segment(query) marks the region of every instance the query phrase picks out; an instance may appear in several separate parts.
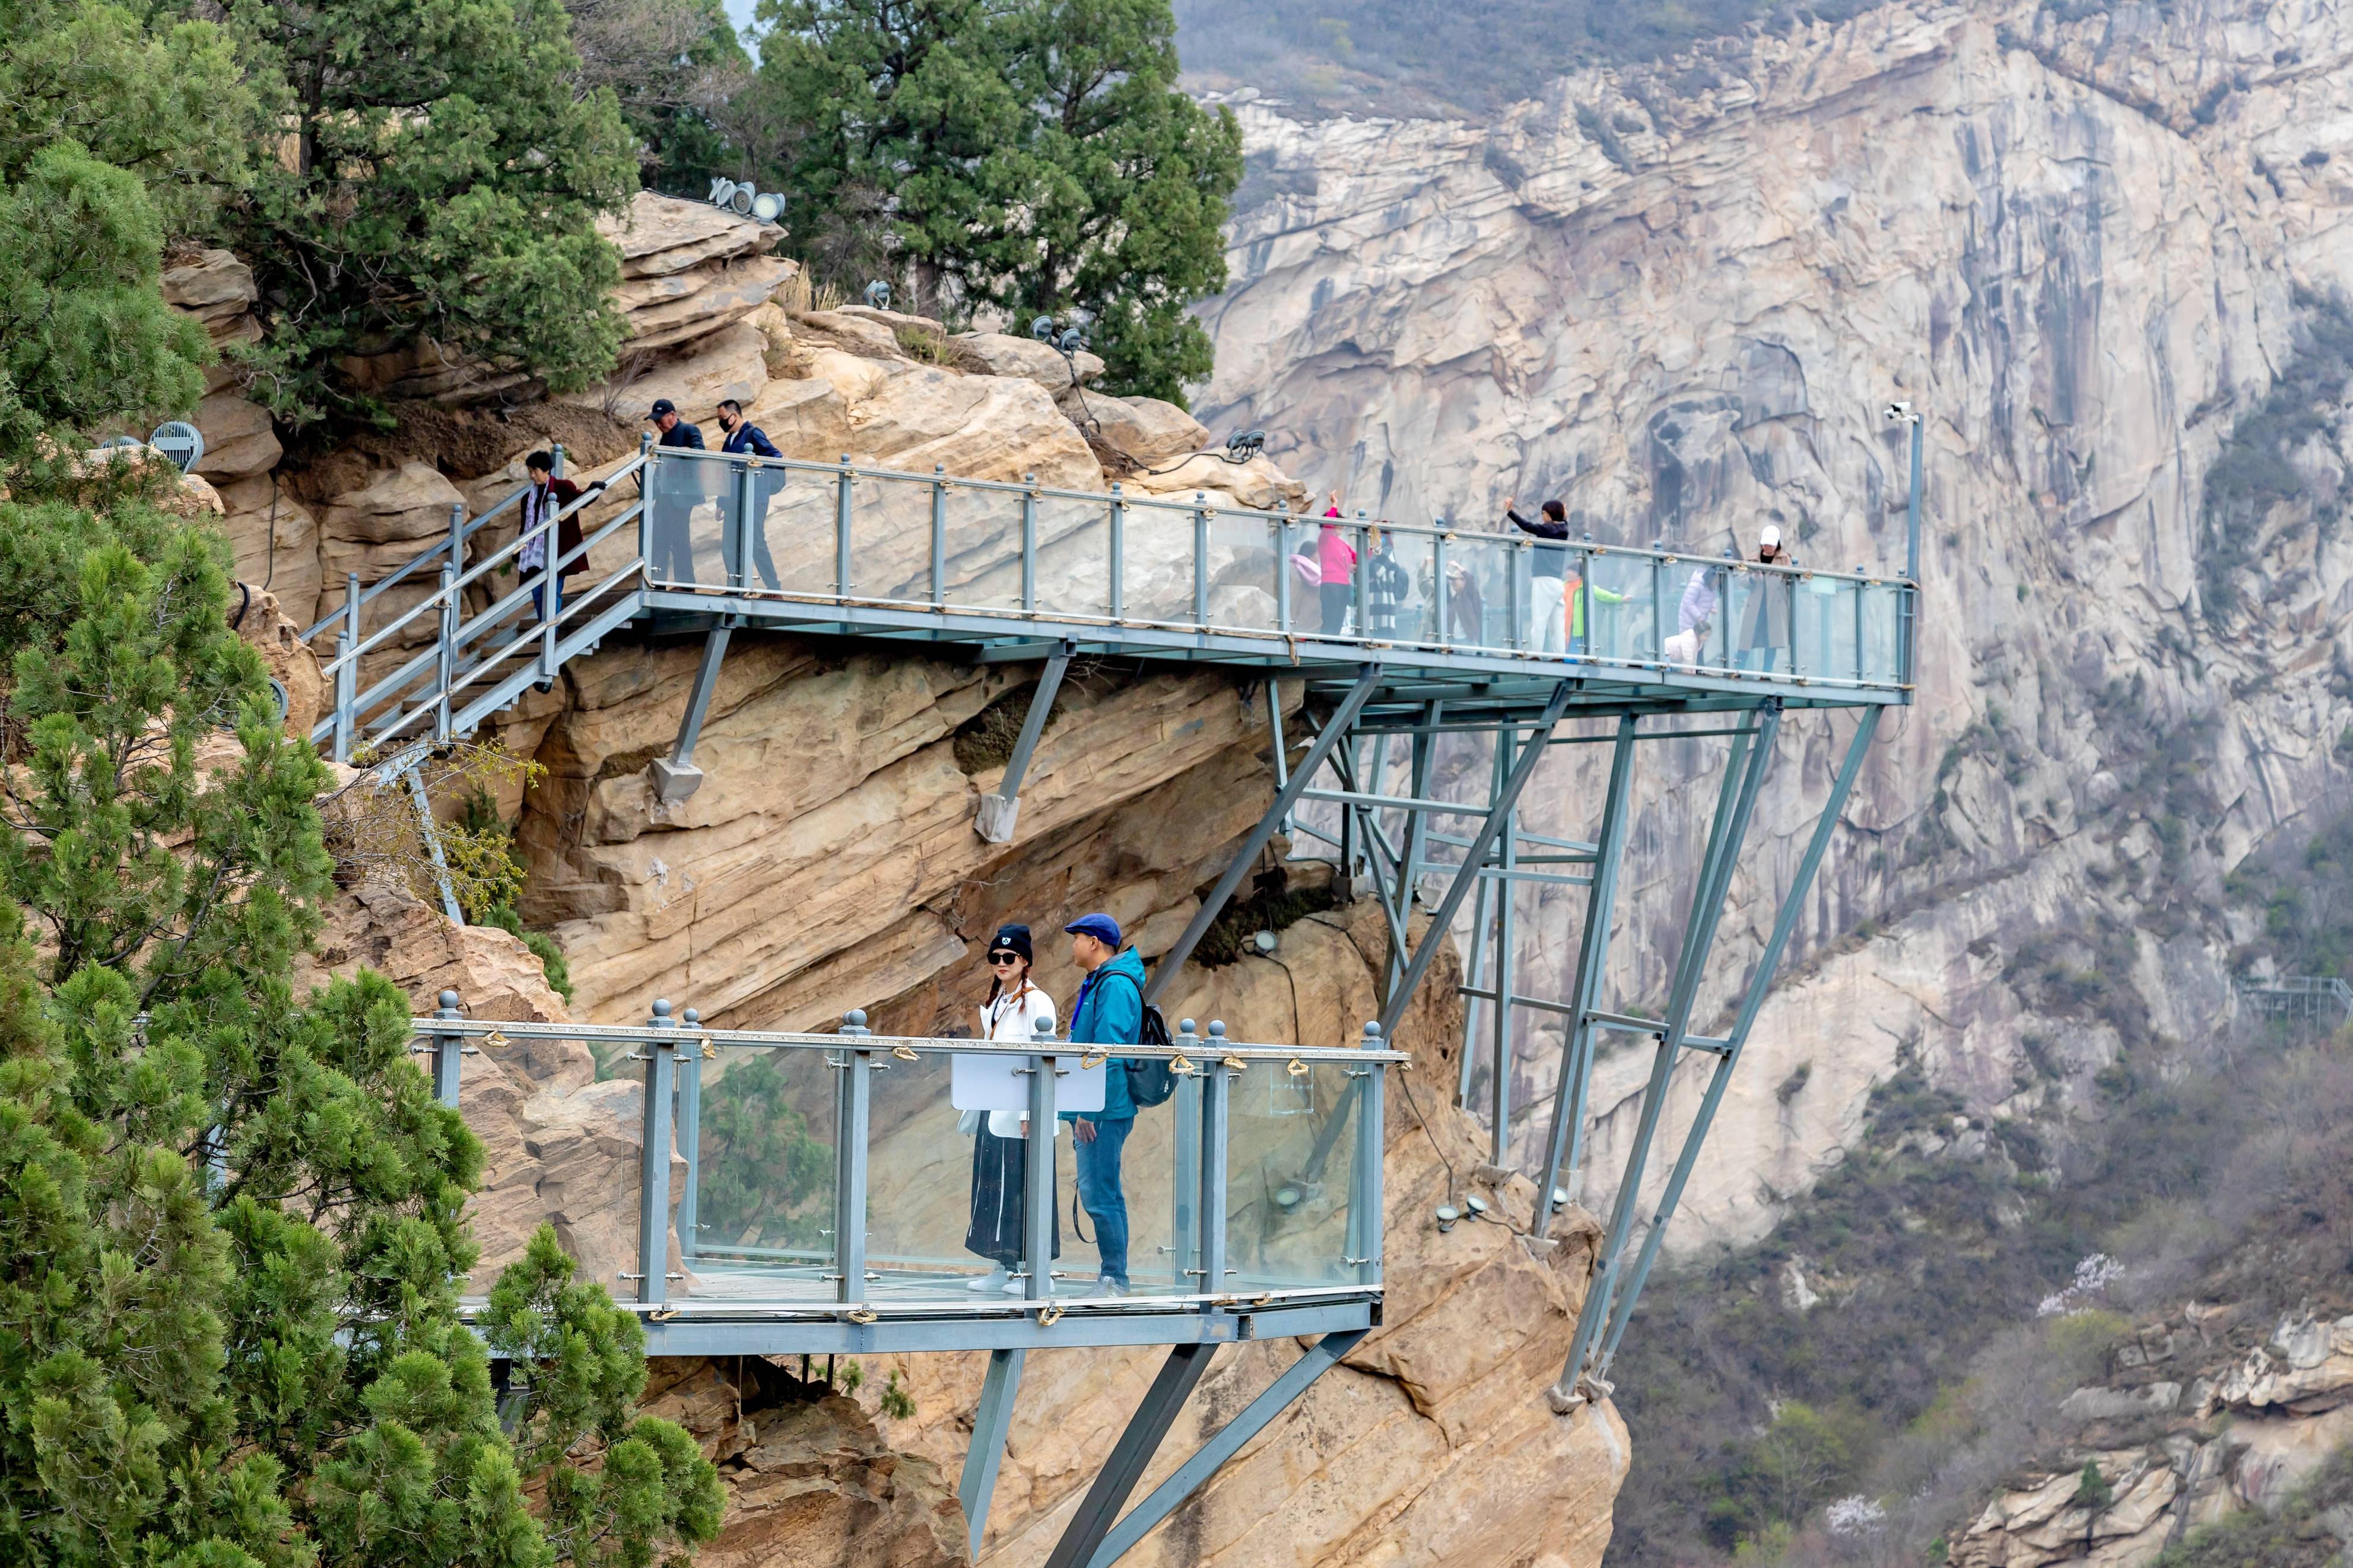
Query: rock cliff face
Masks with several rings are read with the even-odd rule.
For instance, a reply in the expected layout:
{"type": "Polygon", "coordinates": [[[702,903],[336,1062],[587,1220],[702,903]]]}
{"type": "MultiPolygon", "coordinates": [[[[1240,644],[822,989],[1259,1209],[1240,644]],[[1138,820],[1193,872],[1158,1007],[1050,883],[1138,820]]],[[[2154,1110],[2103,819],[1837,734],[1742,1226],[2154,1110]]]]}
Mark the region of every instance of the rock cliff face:
{"type": "MultiPolygon", "coordinates": [[[[1651,69],[1576,73],[1492,123],[1295,119],[1261,101],[1241,107],[1250,168],[1231,237],[1232,289],[1204,310],[1219,353],[1203,416],[1212,428],[1261,425],[1285,468],[1381,516],[1492,528],[1506,497],[1559,496],[1598,539],[1714,552],[1777,521],[1806,563],[1901,571],[1907,485],[1903,444],[1880,410],[1900,396],[1928,417],[1918,700],[1886,725],[1798,932],[1798,973],[1767,1005],[1676,1234],[1680,1245],[1754,1235],[1858,1129],[1867,1087],[1915,1040],[1934,1074],[1994,1116],[2069,1093],[2120,1047],[2120,1026],[2029,984],[2031,944],[2059,948],[2128,984],[2145,1033],[2187,1039],[2230,1010],[2221,875],[2342,785],[2353,552],[2330,521],[2342,484],[2342,387],[2297,410],[2320,432],[2281,458],[2263,423],[2330,291],[2353,286],[2344,221],[2352,205],[2353,9],[2326,0],[2063,7],[2021,4],[1886,6],[1845,24],[1717,45],[1651,69]],[[2233,444],[2294,465],[2306,492],[2239,527],[2209,521],[2206,478],[2233,444]],[[2055,1081],[2021,1055],[2031,1033],[2058,1043],[2055,1081]]],[[[1612,990],[1627,1004],[1658,1000],[1721,756],[1687,743],[1646,756],[1612,990]]],[[[1852,721],[1788,723],[1701,1013],[1746,977],[1852,721]]],[[[1600,1065],[1590,1205],[1604,1202],[1648,1060],[1631,1054],[1600,1065]]],[[[1577,906],[1545,899],[1521,924],[1531,994],[1564,994],[1577,946],[1577,906]]],[[[1537,777],[1535,826],[1589,832],[1599,777],[1565,759],[1537,777]]],[[[1548,1089],[1558,1037],[1533,1040],[1519,1102],[1548,1089]]],[[[1697,1098],[1678,1080],[1671,1126],[1697,1098]]]]}

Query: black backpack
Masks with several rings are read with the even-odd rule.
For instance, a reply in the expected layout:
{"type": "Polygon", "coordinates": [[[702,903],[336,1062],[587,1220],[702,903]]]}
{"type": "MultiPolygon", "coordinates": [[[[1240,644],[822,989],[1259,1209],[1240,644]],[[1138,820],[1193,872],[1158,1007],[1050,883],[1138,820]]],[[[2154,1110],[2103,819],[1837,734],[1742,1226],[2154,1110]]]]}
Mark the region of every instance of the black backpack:
{"type": "MultiPolygon", "coordinates": [[[[1167,1101],[1175,1091],[1176,1079],[1166,1059],[1155,1058],[1124,1061],[1130,1098],[1137,1109],[1155,1107],[1167,1101]]],[[[1165,1047],[1174,1043],[1165,1019],[1155,1004],[1142,1000],[1142,987],[1138,985],[1141,1015],[1138,1043],[1165,1047]]],[[[1133,977],[1123,973],[1116,976],[1135,984],[1133,977]]]]}

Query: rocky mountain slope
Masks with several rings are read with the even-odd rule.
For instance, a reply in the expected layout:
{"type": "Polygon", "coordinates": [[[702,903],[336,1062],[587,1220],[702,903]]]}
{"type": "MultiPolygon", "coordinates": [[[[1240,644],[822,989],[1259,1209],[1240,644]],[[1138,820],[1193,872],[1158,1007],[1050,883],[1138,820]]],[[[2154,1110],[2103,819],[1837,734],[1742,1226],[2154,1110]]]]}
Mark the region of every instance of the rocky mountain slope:
{"type": "MultiPolygon", "coordinates": [[[[1207,308],[1219,368],[1199,406],[1211,426],[1261,426],[1284,468],[1380,515],[1492,528],[1506,497],[1559,496],[1596,539],[1715,551],[1778,522],[1804,563],[1901,570],[1907,484],[1902,439],[1880,411],[1903,397],[1927,416],[1924,603],[1916,705],[1886,726],[1798,931],[1799,973],[1767,1008],[1678,1229],[1681,1245],[1756,1236],[1860,1131],[1866,1095],[1906,1044],[1982,1118],[2065,1100],[2130,1043],[2200,1037],[2232,1009],[2221,879],[2255,844],[2297,826],[2344,784],[2353,553],[2336,523],[2345,471],[2345,377],[2298,377],[2339,326],[2330,299],[2353,286],[2353,8],[2327,0],[2059,6],[1892,4],[1844,23],[1714,44],[1655,67],[1571,73],[1492,123],[1297,117],[1262,100],[1240,105],[1250,163],[1233,232],[1231,289],[1207,308]],[[2136,1020],[2124,1027],[2034,979],[2055,955],[2125,986],[2136,1020]]],[[[1672,900],[1695,855],[1716,762],[1692,746],[1639,774],[1634,886],[1610,984],[1626,1002],[1656,999],[1679,928],[1672,900]]],[[[1801,718],[1789,723],[1725,931],[1714,999],[1745,978],[1846,728],[1801,718]]],[[[1563,994],[1577,942],[1576,908],[1545,900],[1520,928],[1534,994],[1563,994]]],[[[1603,1063],[1591,1204],[1600,1203],[1645,1065],[1603,1063]]],[[[1537,777],[1538,826],[1588,829],[1599,779],[1565,760],[1537,777]]],[[[1533,1039],[1519,1102],[1546,1089],[1558,1037],[1533,1039]]]]}

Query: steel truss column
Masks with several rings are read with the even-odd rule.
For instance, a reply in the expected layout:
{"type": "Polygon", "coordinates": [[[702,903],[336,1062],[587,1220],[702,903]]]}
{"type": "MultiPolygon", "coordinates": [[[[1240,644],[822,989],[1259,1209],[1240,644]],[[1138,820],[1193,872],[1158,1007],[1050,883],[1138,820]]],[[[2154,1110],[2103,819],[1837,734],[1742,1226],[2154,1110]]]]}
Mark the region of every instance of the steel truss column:
{"type": "Polygon", "coordinates": [[[1343,735],[1346,734],[1380,681],[1381,667],[1370,663],[1361,667],[1358,679],[1279,791],[1272,805],[1242,845],[1177,942],[1159,962],[1145,991],[1145,1001],[1155,1001],[1171,983],[1276,830],[1289,816],[1308,782],[1343,735]]]}
{"type": "Polygon", "coordinates": [[[716,680],[730,642],[734,617],[725,617],[709,633],[671,755],[667,759],[656,758],[649,764],[657,799],[666,805],[675,805],[693,795],[703,781],[703,772],[691,761],[715,690],[716,680]]]}
{"type": "Polygon", "coordinates": [[[1006,844],[1013,838],[1019,807],[1018,792],[1036,746],[1050,716],[1065,673],[1076,648],[1066,640],[1047,658],[1015,745],[1008,760],[997,792],[981,796],[976,822],[976,830],[985,842],[1006,844]]]}
{"type": "Polygon", "coordinates": [[[1325,1334],[1141,1502],[1120,1520],[1087,1561],[1087,1568],[1107,1568],[1188,1499],[1253,1437],[1305,1393],[1308,1387],[1369,1332],[1366,1329],[1325,1334]]]}
{"type": "Polygon", "coordinates": [[[1488,814],[1466,848],[1462,861],[1434,910],[1422,941],[1386,1000],[1379,1022],[1381,1037],[1394,1041],[1398,1024],[1449,931],[1455,913],[1471,887],[1481,879],[1481,870],[1546,748],[1544,742],[1558,721],[1576,689],[1574,680],[1558,681],[1530,737],[1491,803],[1488,814]]]}
{"type": "Polygon", "coordinates": [[[958,1491],[960,1504],[966,1518],[970,1553],[978,1557],[1027,1352],[1019,1349],[1000,1348],[992,1351],[958,1491]]]}
{"type": "Polygon", "coordinates": [[[1569,1197],[1580,1197],[1583,1122],[1591,1071],[1594,1026],[1588,1016],[1597,1005],[1606,970],[1614,920],[1614,906],[1627,828],[1637,729],[1637,717],[1628,712],[1619,719],[1577,963],[1570,998],[1571,1013],[1543,1163],[1537,1173],[1537,1212],[1530,1227],[1540,1237],[1546,1236],[1556,1206],[1552,1200],[1566,1160],[1569,1197]]]}
{"type": "MultiPolygon", "coordinates": [[[[1490,1100],[1491,1135],[1490,1164],[1504,1166],[1509,1141],[1511,1074],[1514,1016],[1512,1003],[1517,981],[1515,956],[1517,888],[1513,877],[1517,859],[1516,799],[1502,811],[1503,822],[1496,882],[1497,915],[1493,967],[1494,1005],[1491,1015],[1492,1035],[1490,1100]]],[[[1497,770],[1509,766],[1515,734],[1508,729],[1497,732],[1497,770]]],[[[1540,752],[1546,742],[1545,736],[1530,736],[1529,747],[1540,752]]]]}
{"type": "Polygon", "coordinates": [[[1874,734],[1882,708],[1866,707],[1800,862],[1785,895],[1739,1010],[1652,1219],[1636,1265],[1615,1302],[1598,1360],[1598,1372],[1605,1375],[1661,1247],[1667,1225],[1672,1217],[1770,984],[1874,734]]]}
{"type": "Polygon", "coordinates": [[[1094,1562],[1124,1506],[1187,1399],[1207,1370],[1215,1348],[1210,1342],[1175,1345],[1046,1563],[1045,1568],[1082,1568],[1094,1562]]]}
{"type": "Polygon", "coordinates": [[[1640,1189],[1676,1060],[1683,1043],[1701,973],[1719,923],[1733,869],[1771,752],[1780,717],[1778,700],[1762,709],[1755,737],[1736,735],[1692,906],[1633,1143],[1615,1201],[1599,1262],[1590,1281],[1561,1380],[1548,1394],[1556,1409],[1575,1409],[1584,1399],[1583,1374],[1609,1315],[1621,1258],[1639,1200],[1640,1189]]]}

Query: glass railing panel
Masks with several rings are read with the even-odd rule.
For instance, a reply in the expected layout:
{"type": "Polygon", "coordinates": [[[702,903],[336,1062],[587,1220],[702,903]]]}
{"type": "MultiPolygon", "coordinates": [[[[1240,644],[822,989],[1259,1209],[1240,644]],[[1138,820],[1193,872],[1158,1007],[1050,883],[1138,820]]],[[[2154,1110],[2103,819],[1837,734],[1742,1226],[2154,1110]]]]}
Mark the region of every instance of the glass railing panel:
{"type": "Polygon", "coordinates": [[[1356,1142],[1355,1121],[1363,1071],[1339,1060],[1298,1064],[1307,1070],[1296,1073],[1280,1062],[1258,1061],[1232,1081],[1229,1090],[1227,1226],[1228,1286],[1236,1290],[1356,1285],[1358,1269],[1348,1261],[1349,1214],[1356,1142]]]}
{"type": "Polygon", "coordinates": [[[1434,581],[1434,536],[1428,533],[1392,530],[1375,530],[1364,570],[1367,637],[1376,641],[1411,646],[1433,640],[1434,635],[1426,630],[1430,585],[1434,581]]]}
{"type": "Polygon", "coordinates": [[[1904,589],[1899,584],[1865,584],[1861,590],[1863,679],[1873,682],[1894,683],[1902,679],[1900,639],[1900,607],[1904,589]]]}
{"type": "MultiPolygon", "coordinates": [[[[1021,1231],[1018,1190],[1000,1231],[992,1205],[1004,1194],[993,1137],[984,1141],[965,1129],[978,1126],[986,1113],[976,1111],[968,1124],[954,1102],[954,1058],[927,1053],[910,1062],[875,1052],[870,1072],[866,1296],[871,1299],[928,1298],[971,1300],[965,1287],[992,1268],[986,1249],[1000,1233],[1018,1245],[1021,1231]],[[990,1203],[975,1208],[976,1166],[992,1173],[980,1194],[990,1203]]],[[[1008,1144],[1011,1167],[1018,1178],[1022,1154],[1018,1124],[1008,1144]]]]}
{"type": "Polygon", "coordinates": [[[1260,632],[1280,630],[1279,608],[1288,603],[1295,625],[1303,603],[1314,597],[1314,580],[1292,563],[1293,555],[1313,535],[1313,530],[1282,514],[1265,514],[1226,510],[1208,513],[1208,622],[1218,628],[1260,632]]]}
{"type": "MultiPolygon", "coordinates": [[[[1122,1131],[1116,1123],[1099,1126],[1098,1137],[1109,1134],[1121,1139],[1119,1166],[1127,1225],[1126,1263],[1130,1293],[1140,1296],[1202,1294],[1198,1270],[1196,1215],[1200,1194],[1200,1085],[1198,1077],[1179,1077],[1170,1098],[1160,1105],[1139,1109],[1122,1131]]],[[[1092,1292],[1096,1273],[1115,1260],[1105,1254],[1103,1226],[1082,1203],[1087,1235],[1072,1256],[1069,1240],[1063,1269],[1079,1293],[1092,1292]]],[[[1071,1155],[1073,1174],[1080,1153],[1074,1144],[1071,1155]]],[[[1109,1069],[1124,1070],[1114,1058],[1109,1069]]],[[[1085,1156],[1101,1166],[1100,1155],[1085,1156]]]]}
{"type": "Polygon", "coordinates": [[[951,607],[1019,612],[1023,607],[1023,498],[1018,490],[950,486],[947,492],[944,550],[946,563],[945,601],[951,607]]]}
{"type": "Polygon", "coordinates": [[[1672,606],[1665,603],[1663,575],[1653,558],[1604,551],[1585,557],[1584,580],[1588,586],[1586,649],[1596,657],[1648,664],[1661,658],[1662,624],[1672,626],[1672,606]]]}
{"type": "MultiPolygon", "coordinates": [[[[1124,619],[1169,626],[1189,626],[1198,624],[1196,613],[1196,528],[1190,509],[1131,502],[1124,506],[1122,581],[1124,619]]],[[[1200,581],[1205,586],[1209,578],[1205,573],[1200,581]]]]}
{"type": "MultiPolygon", "coordinates": [[[[1040,498],[1037,505],[1039,608],[1045,612],[1106,621],[1113,616],[1113,552],[1110,506],[1106,498],[1078,498],[1049,495],[1040,498]]],[[[1121,555],[1124,556],[1127,531],[1123,518],[1121,555]]]]}
{"type": "Polygon", "coordinates": [[[754,535],[746,570],[746,583],[756,589],[769,585],[765,565],[773,566],[776,584],[787,594],[829,597],[837,593],[838,476],[818,471],[765,468],[753,470],[754,535]]]}
{"type": "Polygon", "coordinates": [[[1857,612],[1860,606],[1859,584],[1844,579],[1811,576],[1799,579],[1791,586],[1791,673],[1809,679],[1858,679],[1857,612]]]}
{"type": "Polygon", "coordinates": [[[861,475],[852,480],[850,597],[912,604],[929,604],[932,593],[932,485],[923,481],[861,475]]]}
{"type": "Polygon", "coordinates": [[[723,544],[735,509],[730,464],[725,460],[657,454],[647,469],[647,499],[650,547],[648,574],[655,584],[684,587],[725,585],[726,580],[723,544]]]}
{"type": "Polygon", "coordinates": [[[685,1293],[697,1298],[833,1299],[837,1102],[841,1072],[829,1067],[821,1048],[718,1046],[701,1062],[694,1157],[687,1177],[692,1198],[692,1236],[685,1293]]]}
{"type": "Polygon", "coordinates": [[[1526,641],[1536,624],[1530,599],[1534,592],[1529,555],[1514,540],[1493,534],[1466,531],[1455,533],[1448,551],[1448,578],[1444,611],[1448,645],[1459,649],[1508,650],[1535,644],[1526,641]]]}

